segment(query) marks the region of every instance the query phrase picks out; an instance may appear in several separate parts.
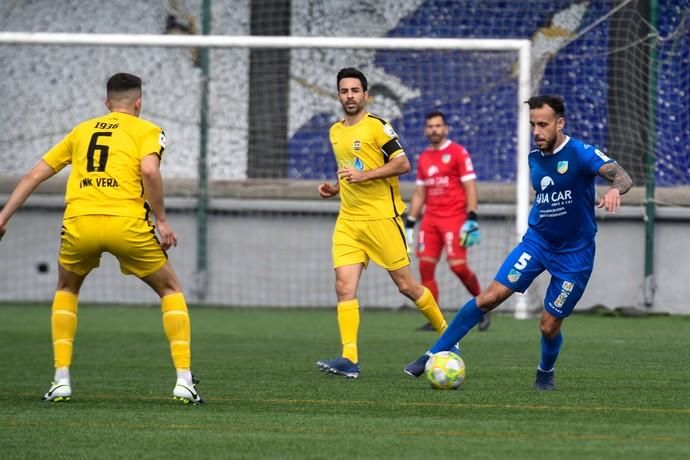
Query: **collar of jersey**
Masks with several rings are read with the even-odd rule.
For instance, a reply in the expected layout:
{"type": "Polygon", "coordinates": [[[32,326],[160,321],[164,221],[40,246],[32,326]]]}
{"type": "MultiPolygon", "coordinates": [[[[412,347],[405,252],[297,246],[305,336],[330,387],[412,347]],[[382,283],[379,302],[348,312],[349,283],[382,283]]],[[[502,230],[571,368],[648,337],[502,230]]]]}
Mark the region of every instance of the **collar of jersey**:
{"type": "Polygon", "coordinates": [[[431,148],[432,150],[437,151],[445,150],[451,143],[452,141],[449,139],[447,139],[442,146],[441,146],[437,149],[433,148],[433,145],[431,148]]]}

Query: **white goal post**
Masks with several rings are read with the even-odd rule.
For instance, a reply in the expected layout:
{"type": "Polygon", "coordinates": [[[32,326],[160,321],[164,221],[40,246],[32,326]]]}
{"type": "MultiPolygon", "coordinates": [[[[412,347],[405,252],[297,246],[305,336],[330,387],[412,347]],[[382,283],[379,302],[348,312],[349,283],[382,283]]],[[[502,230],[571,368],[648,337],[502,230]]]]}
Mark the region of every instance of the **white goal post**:
{"type": "MultiPolygon", "coordinates": [[[[257,48],[261,49],[308,48],[413,50],[515,51],[518,55],[516,112],[518,116],[515,127],[517,135],[516,170],[516,201],[515,242],[519,239],[527,228],[529,208],[529,181],[528,156],[530,148],[529,123],[529,107],[524,103],[531,95],[531,41],[526,39],[464,39],[442,38],[397,38],[262,36],[181,35],[60,33],[0,32],[0,45],[16,45],[120,46],[208,48],[257,48]]],[[[526,295],[519,295],[515,304],[515,317],[526,318],[530,314],[526,295]]]]}

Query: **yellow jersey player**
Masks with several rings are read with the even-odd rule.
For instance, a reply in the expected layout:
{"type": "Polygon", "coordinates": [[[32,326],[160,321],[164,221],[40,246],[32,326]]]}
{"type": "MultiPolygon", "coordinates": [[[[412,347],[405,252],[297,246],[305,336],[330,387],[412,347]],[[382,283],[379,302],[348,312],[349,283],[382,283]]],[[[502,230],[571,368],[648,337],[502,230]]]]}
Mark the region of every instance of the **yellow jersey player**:
{"type": "Polygon", "coordinates": [[[448,327],[430,291],[415,280],[410,269],[404,230],[401,215],[406,208],[399,192],[398,176],[410,171],[410,165],[397,135],[388,122],[367,112],[368,86],[366,77],[356,68],[343,68],[337,75],[338,97],[344,112],[344,119],[335,123],[330,130],[330,140],[338,167],[338,180],[335,184],[321,183],[318,189],[322,198],[330,198],[339,194],[341,201],[339,215],[334,229],[332,252],[336,280],[337,316],[342,346],[342,355],[334,359],[317,361],[317,366],[322,372],[352,378],[359,378],[360,370],[357,342],[359,323],[359,306],[357,291],[362,271],[371,260],[387,270],[401,293],[411,299],[440,335],[448,327]]]}
{"type": "Polygon", "coordinates": [[[196,387],[196,381],[191,374],[190,323],[186,302],[177,277],[167,258],[166,250],[177,245],[177,237],[166,218],[160,163],[166,142],[163,130],[154,124],[140,118],[142,90],[142,80],[134,75],[119,72],[108,79],[106,105],[111,113],[78,124],[66,137],[52,148],[19,182],[0,213],[0,239],[5,232],[8,221],[39,184],[56,174],[67,165],[72,165],[67,185],[58,268],[58,283],[52,305],[51,323],[55,371],[53,384],[43,398],[47,401],[69,401],[71,396],[70,368],[77,325],[78,295],[83,282],[92,269],[98,268],[102,252],[109,252],[118,259],[122,273],[135,275],[151,287],[160,297],[164,326],[177,376],[172,397],[185,403],[203,403],[196,387]],[[151,213],[155,219],[155,227],[149,218],[151,213]],[[160,242],[156,237],[154,229],[158,231],[160,242]]]}

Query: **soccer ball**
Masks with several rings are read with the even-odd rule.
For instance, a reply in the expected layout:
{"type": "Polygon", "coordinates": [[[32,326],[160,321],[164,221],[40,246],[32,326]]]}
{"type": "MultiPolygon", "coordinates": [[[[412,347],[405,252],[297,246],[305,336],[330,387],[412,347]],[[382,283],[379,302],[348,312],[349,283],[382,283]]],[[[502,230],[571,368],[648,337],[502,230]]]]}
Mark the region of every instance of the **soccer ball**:
{"type": "Polygon", "coordinates": [[[441,351],[429,357],[425,366],[425,374],[433,389],[457,389],[463,383],[465,376],[465,365],[463,360],[455,353],[448,351],[441,351]]]}

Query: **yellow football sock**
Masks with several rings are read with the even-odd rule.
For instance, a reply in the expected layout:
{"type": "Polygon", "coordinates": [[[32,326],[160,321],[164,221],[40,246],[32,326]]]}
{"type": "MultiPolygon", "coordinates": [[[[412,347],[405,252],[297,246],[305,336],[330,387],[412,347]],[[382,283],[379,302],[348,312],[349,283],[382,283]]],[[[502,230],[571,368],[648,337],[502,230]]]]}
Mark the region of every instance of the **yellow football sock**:
{"type": "Polygon", "coordinates": [[[337,312],[338,324],[341,338],[342,348],[342,356],[348,359],[354,363],[358,363],[358,355],[357,340],[359,324],[359,304],[357,299],[345,301],[337,303],[337,312]]]}
{"type": "Polygon", "coordinates": [[[191,363],[190,339],[191,333],[190,320],[185,299],[183,293],[175,293],[161,298],[161,302],[163,325],[166,336],[169,342],[173,363],[176,369],[190,369],[191,363]]]}
{"type": "Polygon", "coordinates": [[[441,311],[432,294],[428,288],[424,287],[424,291],[421,297],[416,300],[415,303],[418,309],[427,319],[438,334],[441,335],[447,327],[447,323],[443,316],[441,311]]]}
{"type": "Polygon", "coordinates": [[[54,356],[54,364],[55,368],[62,368],[71,366],[73,350],[73,342],[76,334],[77,322],[78,296],[72,293],[64,291],[56,291],[52,305],[51,322],[51,327],[54,356]]]}

